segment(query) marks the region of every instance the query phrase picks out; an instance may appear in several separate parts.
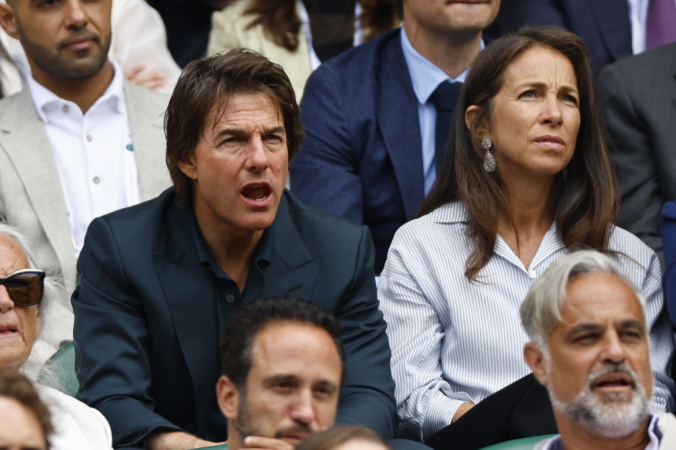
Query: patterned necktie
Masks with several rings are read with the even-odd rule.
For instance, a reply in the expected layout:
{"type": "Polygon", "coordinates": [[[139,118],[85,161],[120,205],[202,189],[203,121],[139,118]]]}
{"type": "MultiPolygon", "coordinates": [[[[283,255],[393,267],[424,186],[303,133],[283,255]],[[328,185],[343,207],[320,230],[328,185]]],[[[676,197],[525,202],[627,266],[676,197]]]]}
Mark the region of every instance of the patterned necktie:
{"type": "Polygon", "coordinates": [[[435,127],[435,165],[438,173],[443,160],[446,141],[448,137],[449,130],[452,125],[453,112],[456,104],[462,83],[454,82],[446,80],[438,86],[430,97],[437,111],[435,127]]]}
{"type": "Polygon", "coordinates": [[[676,2],[673,0],[649,0],[646,29],[646,49],[650,49],[676,41],[676,2]]]}

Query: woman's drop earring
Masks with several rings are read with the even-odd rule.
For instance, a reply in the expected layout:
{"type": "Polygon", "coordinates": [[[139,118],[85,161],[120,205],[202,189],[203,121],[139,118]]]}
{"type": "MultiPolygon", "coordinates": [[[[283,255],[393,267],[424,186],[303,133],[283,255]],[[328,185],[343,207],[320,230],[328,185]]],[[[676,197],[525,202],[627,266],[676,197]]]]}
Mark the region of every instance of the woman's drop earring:
{"type": "Polygon", "coordinates": [[[493,145],[491,139],[487,138],[482,140],[482,146],[486,151],[485,158],[483,164],[484,169],[488,172],[493,172],[496,167],[496,162],[490,150],[493,145]]]}

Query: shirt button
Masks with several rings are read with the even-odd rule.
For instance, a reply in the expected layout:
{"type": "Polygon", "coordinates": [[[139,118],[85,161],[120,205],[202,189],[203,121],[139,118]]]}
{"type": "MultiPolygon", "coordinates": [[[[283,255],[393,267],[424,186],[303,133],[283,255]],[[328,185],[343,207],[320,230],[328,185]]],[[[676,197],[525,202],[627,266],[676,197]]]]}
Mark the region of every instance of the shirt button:
{"type": "Polygon", "coordinates": [[[537,275],[535,271],[534,270],[530,270],[532,271],[529,271],[529,275],[532,279],[536,278],[537,275]]]}
{"type": "Polygon", "coordinates": [[[234,295],[230,294],[229,293],[226,297],[226,302],[231,303],[232,303],[236,300],[235,299],[234,295]]]}
{"type": "Polygon", "coordinates": [[[63,105],[63,108],[62,109],[64,113],[68,113],[69,112],[69,108],[68,105],[63,105]]]}
{"type": "Polygon", "coordinates": [[[93,179],[93,183],[98,185],[100,182],[100,178],[98,177],[94,177],[93,179]]]}
{"type": "Polygon", "coordinates": [[[91,142],[92,141],[92,137],[91,135],[87,135],[86,138],[88,142],[91,142]]]}

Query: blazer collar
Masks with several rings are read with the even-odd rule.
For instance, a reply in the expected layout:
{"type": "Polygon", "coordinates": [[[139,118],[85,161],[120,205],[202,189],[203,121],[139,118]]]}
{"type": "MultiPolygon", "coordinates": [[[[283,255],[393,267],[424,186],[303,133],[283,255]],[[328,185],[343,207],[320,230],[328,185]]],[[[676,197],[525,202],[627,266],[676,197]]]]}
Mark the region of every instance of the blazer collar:
{"type": "Polygon", "coordinates": [[[388,153],[390,157],[403,199],[406,215],[409,220],[414,217],[424,197],[424,183],[421,139],[417,106],[417,101],[402,50],[400,29],[389,32],[390,36],[384,41],[376,73],[376,89],[377,121],[388,153]]]}

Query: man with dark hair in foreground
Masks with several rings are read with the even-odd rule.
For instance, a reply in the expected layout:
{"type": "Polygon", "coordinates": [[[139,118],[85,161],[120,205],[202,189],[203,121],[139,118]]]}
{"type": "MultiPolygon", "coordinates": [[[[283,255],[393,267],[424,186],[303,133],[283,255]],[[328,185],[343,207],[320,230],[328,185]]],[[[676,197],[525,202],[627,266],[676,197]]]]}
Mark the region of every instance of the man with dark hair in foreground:
{"type": "Polygon", "coordinates": [[[71,301],[76,315],[74,334],[78,349],[76,363],[82,400],[101,411],[112,426],[115,448],[190,449],[226,440],[227,425],[213,391],[220,374],[218,344],[223,322],[240,306],[256,298],[295,294],[333,313],[340,321],[348,368],[338,404],[337,422],[366,425],[388,439],[395,431],[394,385],[389,368],[390,353],[382,313],[378,310],[373,269],[375,250],[367,228],[304,205],[285,189],[289,160],[298,151],[303,135],[294,91],[282,68],[252,51],[240,49],[194,62],[186,67],[172,95],[166,117],[167,163],[174,185],[154,200],[93,220],[77,265],[82,280],[71,301]]]}
{"type": "Polygon", "coordinates": [[[222,374],[217,386],[217,395],[220,408],[228,420],[229,449],[236,450],[245,447],[279,449],[292,449],[310,433],[324,430],[333,425],[344,371],[344,355],[340,339],[340,326],[338,320],[315,305],[294,297],[257,300],[247,303],[231,314],[225,326],[225,332],[221,339],[222,374]]]}

